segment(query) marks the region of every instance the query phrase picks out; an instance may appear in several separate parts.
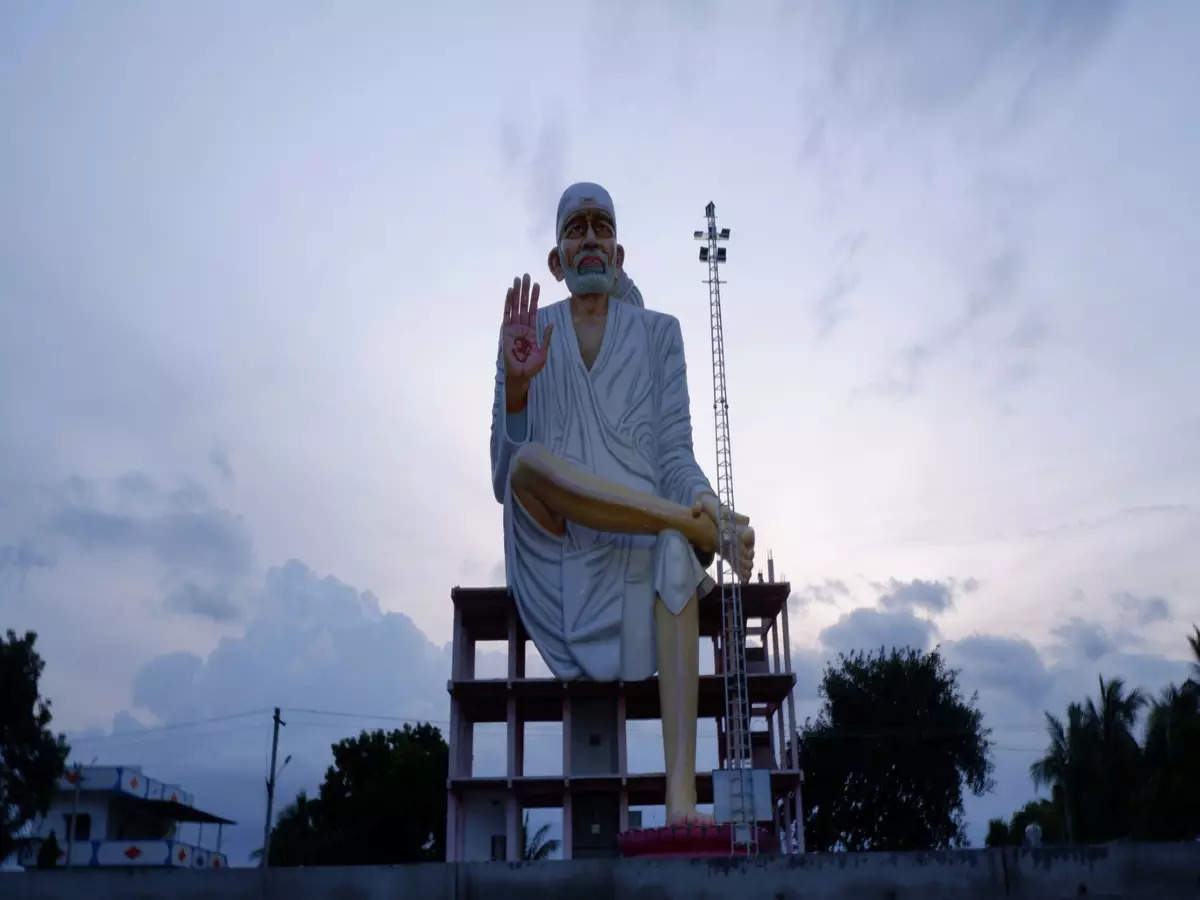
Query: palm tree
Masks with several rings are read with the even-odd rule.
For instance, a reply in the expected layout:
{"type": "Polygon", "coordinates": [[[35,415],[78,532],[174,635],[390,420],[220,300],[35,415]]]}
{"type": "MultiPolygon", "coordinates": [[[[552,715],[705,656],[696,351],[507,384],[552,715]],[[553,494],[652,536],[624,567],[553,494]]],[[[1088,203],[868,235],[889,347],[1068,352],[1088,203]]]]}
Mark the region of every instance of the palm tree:
{"type": "Polygon", "coordinates": [[[1050,786],[1054,801],[1062,806],[1068,844],[1074,842],[1074,814],[1078,807],[1081,791],[1086,775],[1086,729],[1083,709],[1077,702],[1068,705],[1067,724],[1065,728],[1060,720],[1048,712],[1045,713],[1050,744],[1044,757],[1031,765],[1030,774],[1035,786],[1050,786]]]}
{"type": "Polygon", "coordinates": [[[1142,835],[1153,840],[1176,840],[1192,838],[1200,831],[1200,770],[1195,763],[1200,757],[1200,691],[1172,685],[1165,688],[1150,710],[1146,732],[1144,757],[1145,785],[1139,827],[1142,835]]]}
{"type": "Polygon", "coordinates": [[[1148,703],[1144,693],[1136,689],[1126,693],[1123,679],[1115,678],[1107,683],[1099,676],[1099,708],[1088,698],[1086,716],[1096,730],[1099,746],[1100,781],[1104,786],[1106,828],[1104,837],[1109,839],[1128,835],[1132,824],[1135,798],[1137,794],[1142,751],[1133,733],[1139,710],[1148,703]]]}
{"type": "Polygon", "coordinates": [[[529,861],[546,859],[559,848],[561,843],[559,839],[552,839],[547,837],[551,823],[545,823],[530,836],[528,830],[528,813],[526,811],[521,830],[523,850],[522,859],[529,861]]]}
{"type": "Polygon", "coordinates": [[[1188,636],[1188,641],[1196,658],[1196,662],[1192,664],[1193,677],[1188,679],[1184,686],[1191,690],[1196,691],[1200,691],[1200,627],[1194,626],[1194,635],[1188,636]]]}
{"type": "Polygon", "coordinates": [[[1099,703],[1087,698],[1085,704],[1069,704],[1066,728],[1054,715],[1046,714],[1050,744],[1045,757],[1031,765],[1030,773],[1035,785],[1051,786],[1053,800],[1062,807],[1068,842],[1106,840],[1127,835],[1131,830],[1140,777],[1141,750],[1133,734],[1138,712],[1148,701],[1140,690],[1126,691],[1124,681],[1118,677],[1106,682],[1101,675],[1099,679],[1099,703]]]}

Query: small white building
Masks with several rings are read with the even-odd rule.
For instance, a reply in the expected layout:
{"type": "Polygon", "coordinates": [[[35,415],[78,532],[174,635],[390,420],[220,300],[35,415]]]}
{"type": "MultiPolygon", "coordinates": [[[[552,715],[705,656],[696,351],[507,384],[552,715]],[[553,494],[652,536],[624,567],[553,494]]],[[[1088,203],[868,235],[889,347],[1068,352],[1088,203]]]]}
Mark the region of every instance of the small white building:
{"type": "Polygon", "coordinates": [[[61,867],[159,867],[219,869],[229,867],[226,855],[221,852],[222,827],[232,821],[195,808],[193,795],[177,785],[167,784],[144,775],[140,766],[81,766],[68,768],[61,779],[49,812],[34,828],[31,838],[22,842],[17,861],[26,868],[35,867],[41,845],[53,831],[60,850],[56,864],[61,867]],[[205,825],[211,837],[206,842],[205,825]]]}

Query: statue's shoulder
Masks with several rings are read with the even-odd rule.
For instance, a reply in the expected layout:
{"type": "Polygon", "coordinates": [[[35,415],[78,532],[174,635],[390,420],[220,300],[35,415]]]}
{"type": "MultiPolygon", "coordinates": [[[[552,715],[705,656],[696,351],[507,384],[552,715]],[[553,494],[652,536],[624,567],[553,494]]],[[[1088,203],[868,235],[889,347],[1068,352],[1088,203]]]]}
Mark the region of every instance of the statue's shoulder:
{"type": "Polygon", "coordinates": [[[630,307],[630,312],[642,320],[647,328],[654,333],[660,335],[668,335],[672,332],[678,332],[680,328],[679,320],[671,314],[643,307],[630,307]]]}
{"type": "Polygon", "coordinates": [[[678,321],[675,317],[667,313],[652,309],[645,306],[636,306],[626,303],[622,303],[622,308],[625,313],[644,322],[658,326],[667,326],[678,321]]]}

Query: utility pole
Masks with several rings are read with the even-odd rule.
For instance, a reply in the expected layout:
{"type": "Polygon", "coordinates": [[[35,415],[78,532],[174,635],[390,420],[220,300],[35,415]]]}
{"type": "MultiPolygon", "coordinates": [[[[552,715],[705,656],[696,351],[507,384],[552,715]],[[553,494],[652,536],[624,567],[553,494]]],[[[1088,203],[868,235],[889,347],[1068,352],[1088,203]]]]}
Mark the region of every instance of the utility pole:
{"type": "Polygon", "coordinates": [[[275,707],[273,717],[273,733],[271,757],[270,776],[267,782],[267,800],[266,819],[264,827],[264,834],[261,867],[266,868],[268,864],[271,828],[276,775],[276,765],[279,730],[281,725],[287,726],[285,722],[281,719],[279,707],[275,707]]]}

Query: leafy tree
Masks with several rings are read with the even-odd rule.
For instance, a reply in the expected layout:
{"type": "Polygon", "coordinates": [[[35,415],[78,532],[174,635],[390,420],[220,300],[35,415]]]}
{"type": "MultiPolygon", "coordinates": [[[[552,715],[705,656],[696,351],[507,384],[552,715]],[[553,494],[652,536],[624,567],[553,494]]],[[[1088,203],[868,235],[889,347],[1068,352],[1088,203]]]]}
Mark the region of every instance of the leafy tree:
{"type": "Polygon", "coordinates": [[[559,848],[561,840],[548,838],[550,824],[546,823],[539,827],[532,835],[528,835],[528,813],[526,813],[523,820],[521,832],[521,839],[523,850],[522,859],[529,861],[546,859],[559,848]]]}
{"type": "Polygon", "coordinates": [[[985,839],[985,847],[997,847],[1006,846],[1011,843],[1008,823],[1003,818],[994,818],[989,820],[988,825],[988,830],[985,839]]]}
{"type": "Polygon", "coordinates": [[[1065,824],[1059,807],[1052,800],[1038,799],[1029,802],[1012,816],[1009,828],[1012,843],[1016,845],[1023,844],[1027,827],[1033,823],[1041,828],[1041,839],[1044,844],[1062,844],[1065,839],[1065,824]]]}
{"type": "Polygon", "coordinates": [[[1031,801],[1015,813],[1007,824],[1003,819],[994,819],[990,821],[986,843],[988,847],[1010,845],[1019,846],[1024,844],[1027,826],[1037,824],[1041,829],[1041,839],[1043,844],[1059,844],[1064,840],[1065,830],[1061,810],[1054,802],[1045,798],[1031,801]]]}
{"type": "Polygon", "coordinates": [[[50,701],[39,696],[38,683],[45,664],[34,648],[37,635],[28,631],[22,639],[9,629],[6,640],[0,641],[0,861],[14,851],[16,833],[33,818],[48,811],[56,786],[63,773],[69,748],[63,735],[54,735],[47,727],[51,720],[50,701]]]}
{"type": "Polygon", "coordinates": [[[272,831],[269,862],[272,866],[389,864],[445,859],[444,845],[448,748],[438,729],[426,723],[414,727],[405,724],[402,730],[362,732],[358,737],[345,739],[333,746],[334,764],[328,768],[317,797],[310,800],[303,791],[294,802],[283,809],[272,831]]]}
{"type": "Polygon", "coordinates": [[[838,666],[827,665],[819,691],[825,702],[815,722],[806,722],[800,738],[806,781],[804,820],[806,845],[813,850],[898,850],[939,849],[967,845],[962,814],[964,785],[978,796],[992,788],[989,730],[984,727],[976,696],[964,701],[957,684],[957,672],[946,667],[939,651],[881,650],[877,654],[840,655],[838,666]]]}
{"type": "MultiPolygon", "coordinates": [[[[295,866],[315,863],[317,859],[323,856],[325,836],[321,828],[319,800],[309,799],[305,791],[301,791],[294,802],[284,807],[279,813],[271,833],[270,852],[270,865],[275,866],[295,866]]],[[[261,848],[252,854],[253,858],[261,859],[261,848]]]]}

